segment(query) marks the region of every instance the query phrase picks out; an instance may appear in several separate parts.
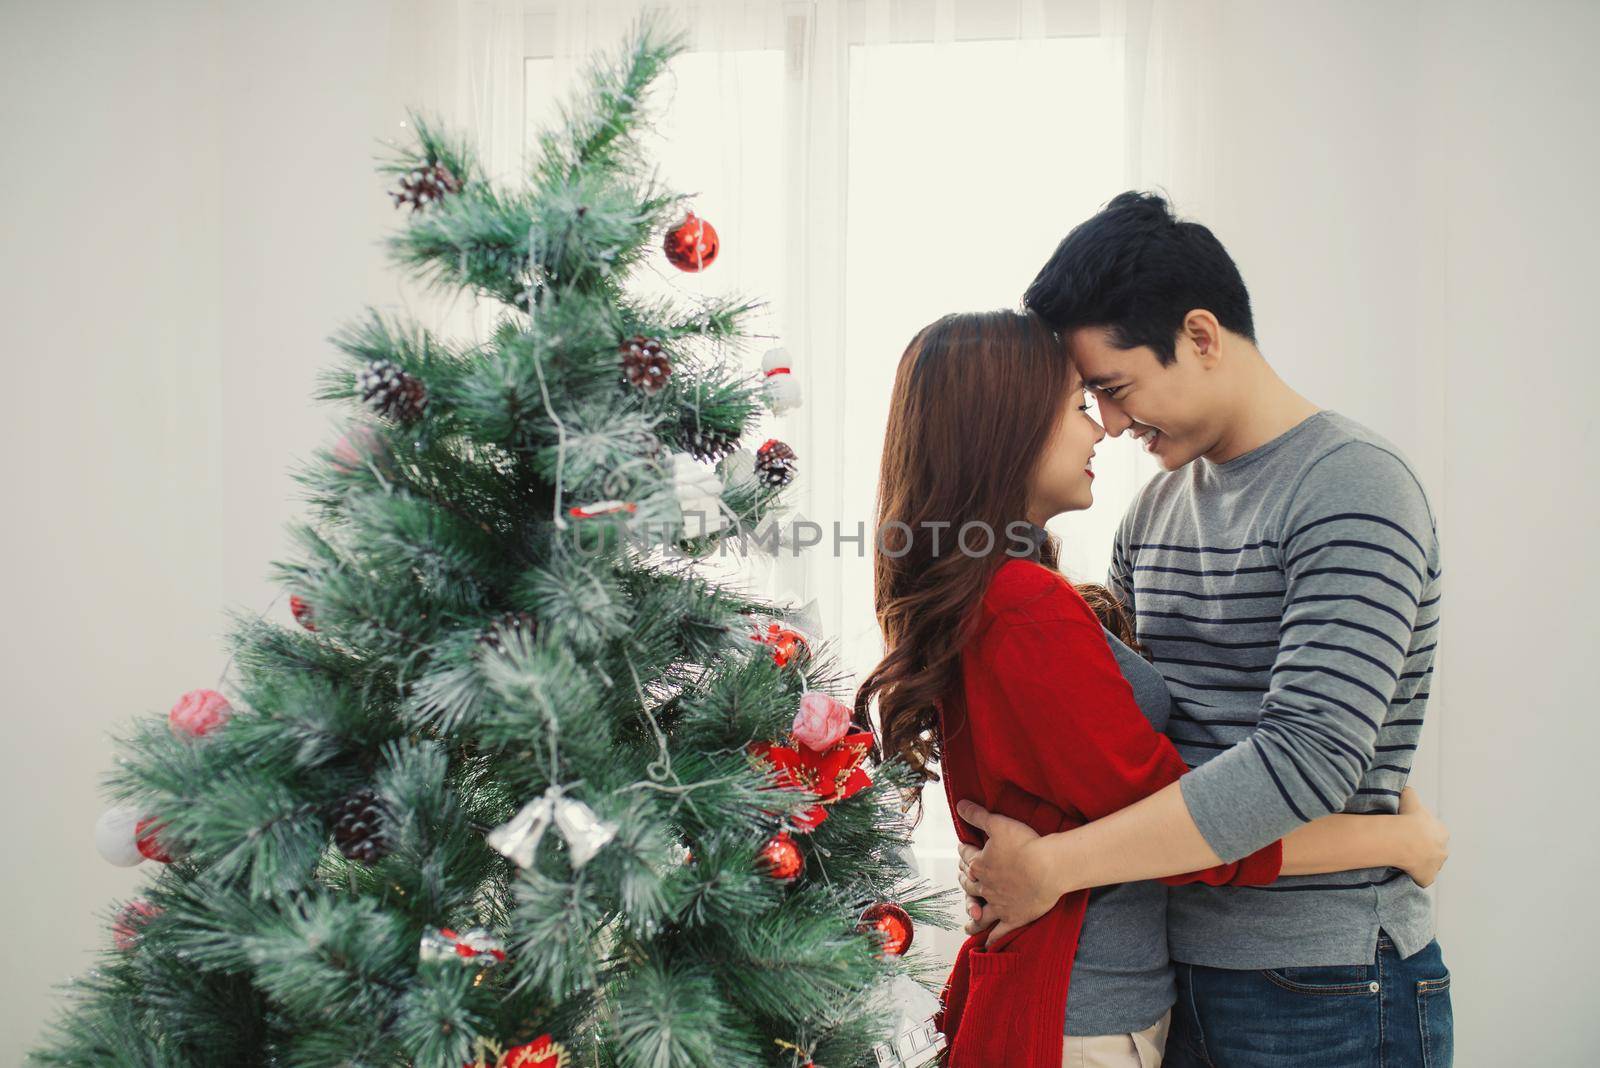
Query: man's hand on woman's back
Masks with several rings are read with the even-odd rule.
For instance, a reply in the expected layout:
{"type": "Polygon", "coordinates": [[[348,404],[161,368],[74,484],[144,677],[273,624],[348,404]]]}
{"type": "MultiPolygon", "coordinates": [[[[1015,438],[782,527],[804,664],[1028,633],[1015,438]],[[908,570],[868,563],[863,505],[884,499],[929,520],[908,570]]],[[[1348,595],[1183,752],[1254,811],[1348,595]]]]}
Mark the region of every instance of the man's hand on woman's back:
{"type": "Polygon", "coordinates": [[[990,812],[971,801],[959,801],[957,812],[965,822],[987,834],[987,843],[982,849],[964,844],[960,846],[959,880],[966,895],[969,921],[964,928],[973,935],[991,927],[990,943],[1044,915],[1059,899],[1062,891],[1054,889],[1048,856],[1039,844],[1044,840],[1025,823],[990,812]]]}

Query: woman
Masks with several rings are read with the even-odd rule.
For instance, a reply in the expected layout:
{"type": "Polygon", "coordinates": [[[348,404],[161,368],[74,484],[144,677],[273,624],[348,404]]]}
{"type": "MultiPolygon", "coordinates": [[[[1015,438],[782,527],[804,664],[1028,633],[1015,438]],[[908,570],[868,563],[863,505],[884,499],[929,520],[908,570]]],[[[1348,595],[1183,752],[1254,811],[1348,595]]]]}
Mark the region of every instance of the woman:
{"type": "MultiPolygon", "coordinates": [[[[955,800],[967,797],[1047,834],[1098,819],[1170,784],[1188,769],[1161,730],[1171,707],[1164,681],[1138,654],[1121,608],[1094,587],[1099,612],[1057,572],[1055,550],[1042,528],[1048,519],[1092,504],[1092,455],[1105,433],[1089,414],[1086,395],[1061,340],[1032,315],[1001,311],[947,316],[918,333],[900,359],[881,467],[874,599],[887,653],[856,694],[858,717],[876,700],[882,748],[927,778],[938,761],[959,838],[974,843],[977,832],[954,817],[955,800]]],[[[1058,1065],[1159,1065],[1173,996],[1162,883],[1146,881],[1068,895],[1038,921],[994,940],[977,933],[962,947],[946,989],[941,1026],[950,1041],[951,1068],[1054,1068],[1058,1065]]],[[[1437,825],[1408,801],[1406,815],[1325,817],[1238,862],[1161,881],[1262,885],[1286,875],[1393,865],[1430,878],[1437,825]]]]}

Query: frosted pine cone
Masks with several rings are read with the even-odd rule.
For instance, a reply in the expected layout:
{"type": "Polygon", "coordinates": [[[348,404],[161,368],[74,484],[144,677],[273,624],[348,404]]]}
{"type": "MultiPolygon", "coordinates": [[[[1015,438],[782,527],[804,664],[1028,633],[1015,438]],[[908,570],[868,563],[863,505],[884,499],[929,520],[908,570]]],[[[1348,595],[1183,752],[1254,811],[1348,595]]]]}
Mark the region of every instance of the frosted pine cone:
{"type": "Polygon", "coordinates": [[[333,837],[342,854],[350,860],[371,865],[386,856],[393,849],[386,830],[387,808],[376,792],[369,787],[363,787],[340,803],[334,813],[333,837]]]}
{"type": "Polygon", "coordinates": [[[770,439],[758,449],[756,460],[756,473],[758,478],[768,486],[777,487],[787,486],[793,479],[797,468],[797,455],[791,447],[776,439],[770,439]]]}
{"type": "Polygon", "coordinates": [[[663,352],[659,340],[636,335],[621,344],[620,348],[623,370],[629,382],[647,395],[653,395],[664,386],[672,370],[670,360],[663,352]]]}
{"type": "Polygon", "coordinates": [[[421,380],[405,372],[394,362],[380,359],[371,361],[358,377],[357,387],[365,404],[377,414],[403,424],[414,422],[424,414],[428,401],[426,388],[421,380]]]}
{"type": "Polygon", "coordinates": [[[684,414],[682,425],[684,448],[699,461],[714,463],[731,453],[738,447],[739,435],[737,431],[728,431],[698,421],[692,411],[684,414]]]}
{"type": "Polygon", "coordinates": [[[443,200],[446,195],[460,192],[461,184],[448,169],[441,164],[435,163],[412,170],[400,179],[400,190],[391,192],[396,208],[409,203],[414,213],[443,200]]]}
{"type": "Polygon", "coordinates": [[[506,613],[496,619],[477,638],[478,643],[497,653],[505,652],[506,639],[514,635],[522,641],[531,642],[537,632],[537,620],[531,613],[524,611],[506,613]]]}

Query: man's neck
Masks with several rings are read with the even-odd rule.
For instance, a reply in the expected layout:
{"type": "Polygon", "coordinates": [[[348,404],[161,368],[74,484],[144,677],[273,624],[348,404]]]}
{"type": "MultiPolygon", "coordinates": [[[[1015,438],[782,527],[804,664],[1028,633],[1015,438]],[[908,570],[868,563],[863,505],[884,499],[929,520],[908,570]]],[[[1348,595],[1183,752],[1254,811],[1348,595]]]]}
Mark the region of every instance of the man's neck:
{"type": "Polygon", "coordinates": [[[1204,454],[1206,459],[1215,464],[1227,463],[1279,437],[1319,411],[1319,407],[1290,388],[1257,354],[1255,360],[1239,384],[1239,397],[1234,416],[1213,448],[1204,454]]]}

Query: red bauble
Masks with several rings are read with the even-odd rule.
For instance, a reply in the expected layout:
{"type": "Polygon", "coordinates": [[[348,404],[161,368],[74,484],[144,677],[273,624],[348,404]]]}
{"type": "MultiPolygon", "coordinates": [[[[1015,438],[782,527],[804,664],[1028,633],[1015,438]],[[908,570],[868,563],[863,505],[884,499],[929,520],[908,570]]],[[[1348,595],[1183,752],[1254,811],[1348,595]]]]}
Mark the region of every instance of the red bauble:
{"type": "Polygon", "coordinates": [[[914,927],[911,917],[901,906],[893,903],[882,903],[871,906],[863,913],[857,929],[864,933],[874,933],[880,942],[884,954],[899,956],[909,949],[913,941],[914,927]]]}
{"type": "Polygon", "coordinates": [[[779,667],[783,667],[806,652],[807,648],[804,638],[797,632],[786,630],[780,633],[776,640],[772,643],[774,663],[779,667]]]}
{"type": "Polygon", "coordinates": [[[159,834],[164,828],[166,824],[157,824],[153,818],[147,817],[138,821],[135,827],[136,842],[139,853],[147,859],[163,863],[171,863],[172,857],[159,838],[159,834]]]}
{"type": "Polygon", "coordinates": [[[113,941],[115,946],[119,951],[128,952],[135,948],[138,942],[142,927],[153,917],[160,914],[162,910],[145,899],[137,899],[130,902],[121,909],[112,927],[113,941]]]}
{"type": "Polygon", "coordinates": [[[664,244],[664,249],[668,259],[673,265],[686,272],[698,272],[711,265],[719,252],[720,244],[716,230],[710,223],[696,217],[693,212],[689,212],[684,221],[667,234],[664,244]]]}
{"type": "Polygon", "coordinates": [[[202,736],[226,723],[233,713],[233,709],[225,697],[216,691],[208,689],[200,689],[184,694],[169,712],[169,727],[178,735],[202,736]]]}
{"type": "Polygon", "coordinates": [[[313,621],[313,611],[310,603],[297,595],[290,595],[290,609],[293,616],[306,630],[314,632],[317,628],[313,621]]]}
{"type": "Polygon", "coordinates": [[[786,832],[780,832],[768,840],[761,852],[760,857],[768,875],[779,881],[790,882],[797,878],[803,869],[803,857],[797,845],[786,832]]]}
{"type": "Polygon", "coordinates": [[[764,632],[758,627],[751,636],[753,640],[769,645],[772,650],[773,662],[782,668],[792,661],[810,652],[804,635],[795,630],[784,627],[780,622],[770,622],[764,632]]]}

